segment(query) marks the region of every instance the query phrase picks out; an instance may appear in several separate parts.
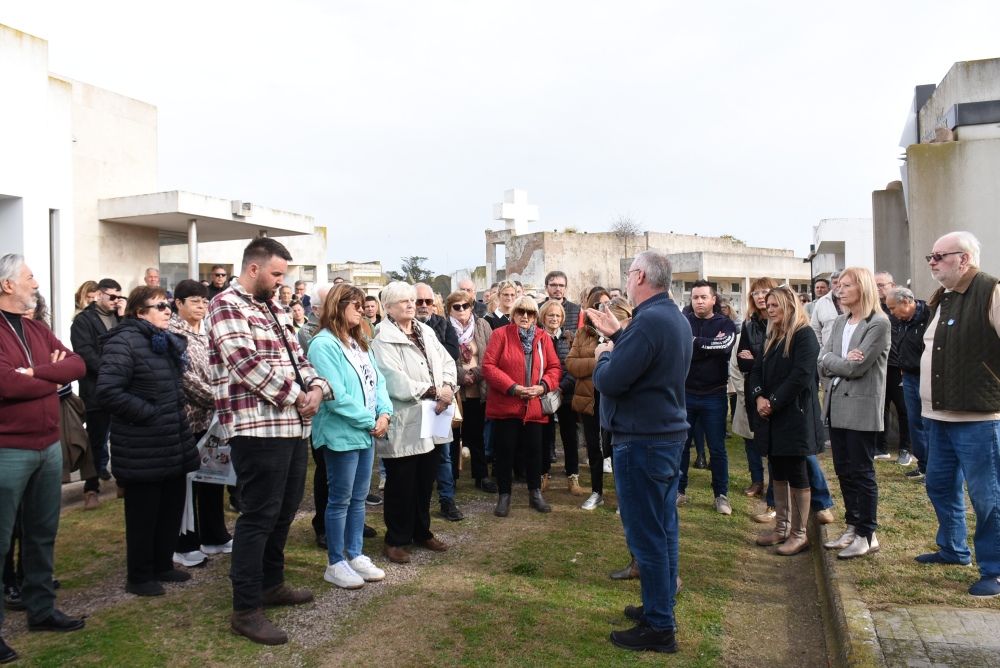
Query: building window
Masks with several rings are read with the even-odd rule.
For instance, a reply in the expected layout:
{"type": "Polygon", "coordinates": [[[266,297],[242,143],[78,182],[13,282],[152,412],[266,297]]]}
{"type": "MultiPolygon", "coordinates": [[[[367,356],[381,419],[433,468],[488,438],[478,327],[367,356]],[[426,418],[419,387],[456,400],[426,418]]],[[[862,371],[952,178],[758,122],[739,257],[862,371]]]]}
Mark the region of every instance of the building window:
{"type": "Polygon", "coordinates": [[[731,283],[731,292],[734,293],[740,293],[741,291],[741,284],[739,283],[731,283]]]}

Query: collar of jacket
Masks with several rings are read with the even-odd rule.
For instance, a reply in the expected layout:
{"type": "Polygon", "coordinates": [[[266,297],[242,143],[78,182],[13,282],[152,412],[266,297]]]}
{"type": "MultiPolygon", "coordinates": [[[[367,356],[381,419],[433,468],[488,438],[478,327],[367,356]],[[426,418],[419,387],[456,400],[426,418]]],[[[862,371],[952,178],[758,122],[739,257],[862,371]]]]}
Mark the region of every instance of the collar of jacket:
{"type": "MultiPolygon", "coordinates": [[[[387,320],[380,323],[376,337],[387,343],[415,345],[405,333],[400,329],[396,323],[387,320]]],[[[423,336],[437,336],[432,329],[415,318],[412,321],[414,327],[420,327],[424,328],[423,336]]]]}
{"type": "Polygon", "coordinates": [[[665,303],[673,303],[667,292],[661,292],[647,299],[633,308],[633,319],[639,315],[644,310],[658,304],[665,303]]]}

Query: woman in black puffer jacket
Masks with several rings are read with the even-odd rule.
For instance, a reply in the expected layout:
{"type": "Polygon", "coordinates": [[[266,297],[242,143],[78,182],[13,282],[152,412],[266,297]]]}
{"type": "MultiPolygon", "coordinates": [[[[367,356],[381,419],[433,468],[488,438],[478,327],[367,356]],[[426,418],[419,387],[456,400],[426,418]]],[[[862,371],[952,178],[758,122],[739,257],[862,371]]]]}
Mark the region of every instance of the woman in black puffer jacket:
{"type": "Polygon", "coordinates": [[[172,556],[181,525],[186,489],[186,474],[198,467],[198,453],[187,421],[181,376],[188,363],[185,340],[167,331],[170,315],[166,292],[158,286],[139,286],[129,295],[123,321],[102,337],[101,365],[97,385],[98,400],[111,414],[111,454],[113,475],[125,491],[125,512],[127,563],[126,591],[142,596],[162,595],[164,590],[160,582],[177,582],[189,579],[190,575],[173,568],[172,556]]]}
{"type": "MultiPolygon", "coordinates": [[[[559,386],[562,397],[562,402],[557,412],[560,435],[563,443],[568,492],[574,495],[581,495],[583,491],[579,484],[579,468],[577,414],[572,408],[572,399],[577,380],[567,371],[565,361],[572,346],[572,334],[564,329],[565,311],[561,303],[549,299],[541,305],[538,324],[551,337],[562,367],[562,375],[559,386]]],[[[547,491],[551,464],[555,457],[556,416],[550,416],[549,421],[543,428],[542,491],[547,491]]]]}

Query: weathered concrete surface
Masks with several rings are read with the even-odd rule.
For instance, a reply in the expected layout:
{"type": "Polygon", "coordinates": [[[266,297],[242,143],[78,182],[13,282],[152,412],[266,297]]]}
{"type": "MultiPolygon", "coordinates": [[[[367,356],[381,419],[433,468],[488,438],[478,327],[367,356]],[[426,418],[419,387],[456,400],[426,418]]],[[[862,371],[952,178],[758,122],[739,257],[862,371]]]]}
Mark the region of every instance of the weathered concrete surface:
{"type": "Polygon", "coordinates": [[[954,666],[966,668],[986,668],[1000,665],[1000,611],[976,609],[958,609],[935,606],[913,606],[872,612],[876,631],[888,668],[954,666]]]}

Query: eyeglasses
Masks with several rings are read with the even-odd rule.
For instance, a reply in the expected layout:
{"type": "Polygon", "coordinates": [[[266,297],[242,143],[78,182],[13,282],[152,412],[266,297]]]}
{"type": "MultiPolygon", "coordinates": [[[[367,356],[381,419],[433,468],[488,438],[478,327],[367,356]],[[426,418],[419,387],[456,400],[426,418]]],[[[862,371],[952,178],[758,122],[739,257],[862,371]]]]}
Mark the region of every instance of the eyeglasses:
{"type": "Polygon", "coordinates": [[[170,310],[170,304],[165,301],[154,304],[145,306],[144,309],[155,309],[161,312],[166,312],[170,310]]]}
{"type": "Polygon", "coordinates": [[[209,300],[199,297],[189,297],[178,301],[180,301],[186,304],[196,306],[207,304],[209,300]]]}
{"type": "Polygon", "coordinates": [[[516,297],[516,293],[502,293],[501,292],[500,297],[506,299],[512,299],[516,297]]]}
{"type": "Polygon", "coordinates": [[[363,306],[361,302],[356,299],[350,300],[352,299],[343,299],[339,302],[349,305],[354,306],[358,310],[362,310],[363,306]]]}
{"type": "Polygon", "coordinates": [[[214,273],[213,276],[216,277],[226,277],[227,275],[227,273],[214,273]]]}
{"type": "Polygon", "coordinates": [[[462,311],[467,310],[472,308],[471,304],[465,303],[456,303],[451,306],[452,310],[457,311],[462,311]]]}
{"type": "Polygon", "coordinates": [[[893,285],[892,283],[876,283],[876,286],[883,289],[887,287],[889,287],[893,285]]]}
{"type": "Polygon", "coordinates": [[[115,301],[119,300],[126,299],[126,297],[122,295],[117,295],[105,292],[101,292],[111,301],[115,301]]]}
{"type": "Polygon", "coordinates": [[[757,290],[750,293],[752,297],[756,298],[758,297],[765,296],[768,294],[769,290],[757,290]]]}
{"type": "Polygon", "coordinates": [[[564,289],[567,287],[565,283],[560,284],[558,283],[549,283],[547,287],[557,288],[564,289]]]}
{"type": "Polygon", "coordinates": [[[520,308],[515,308],[513,312],[516,317],[520,317],[526,315],[528,315],[532,317],[536,317],[536,312],[520,308]]]}
{"type": "Polygon", "coordinates": [[[936,262],[941,262],[944,257],[951,255],[960,254],[964,253],[964,251],[952,251],[954,252],[938,253],[934,253],[925,256],[925,260],[929,263],[932,259],[936,262]]]}
{"type": "Polygon", "coordinates": [[[415,302],[416,306],[434,306],[434,299],[432,298],[430,299],[416,299],[415,302]]]}

